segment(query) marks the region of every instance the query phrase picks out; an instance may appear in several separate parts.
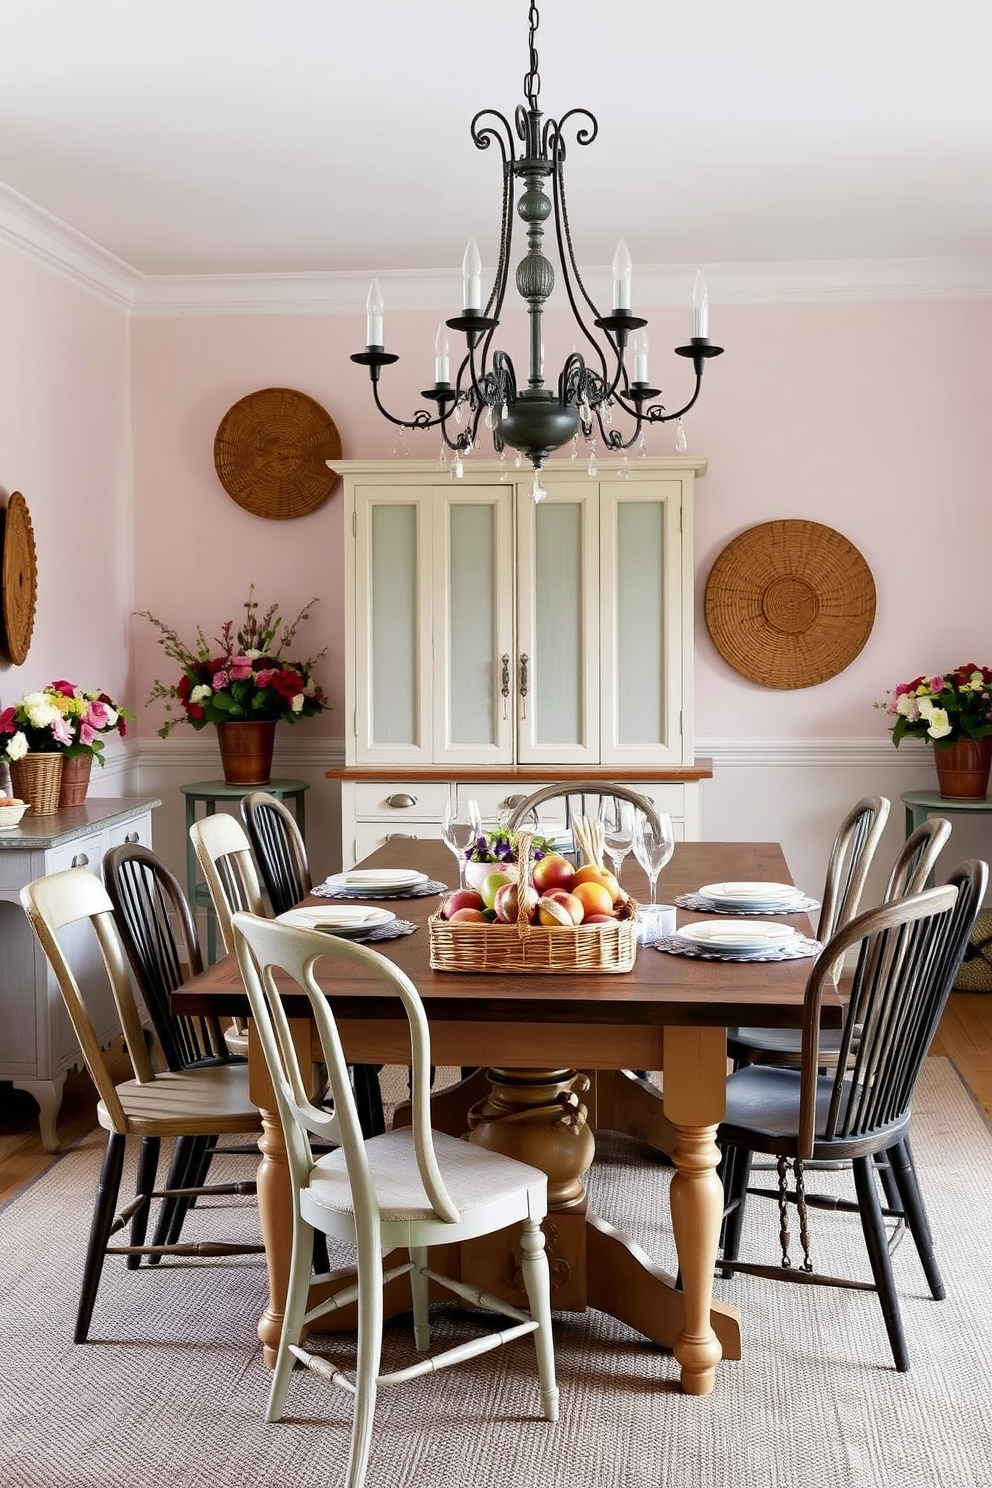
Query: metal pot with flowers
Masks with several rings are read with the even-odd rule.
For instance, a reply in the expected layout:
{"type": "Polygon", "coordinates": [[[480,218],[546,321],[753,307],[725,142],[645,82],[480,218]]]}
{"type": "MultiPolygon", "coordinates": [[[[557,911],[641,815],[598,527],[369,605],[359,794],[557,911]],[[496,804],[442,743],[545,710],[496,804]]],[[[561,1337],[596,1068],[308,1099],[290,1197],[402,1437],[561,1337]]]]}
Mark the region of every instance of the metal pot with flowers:
{"type": "Polygon", "coordinates": [[[325,649],[303,660],[291,659],[290,651],[300,624],[309,619],[316,597],[306,603],[291,623],[285,624],[275,603],[260,614],[252,585],[244,605],[245,617],[237,631],[232,620],[225,621],[213,642],[209,642],[201,625],[197,627],[194,644],[188,645],[171,627],[147,610],[135,612],[158,628],[163,653],[179,667],[179,678],[170,682],[154,681],[147,703],[162,702],[170,716],[157,732],[166,738],[178,723],[186,722],[197,731],[216,726],[227,782],[237,784],[265,784],[269,779],[275,724],[294,724],[329,707],[314,677],[315,664],[327,653],[325,649]]]}
{"type": "Polygon", "coordinates": [[[986,796],[992,759],[992,668],[969,663],[939,674],[921,676],[895,687],[884,702],[875,703],[894,719],[891,728],[892,741],[897,748],[905,737],[919,738],[934,746],[934,761],[942,794],[949,799],[972,799],[986,796]]]}

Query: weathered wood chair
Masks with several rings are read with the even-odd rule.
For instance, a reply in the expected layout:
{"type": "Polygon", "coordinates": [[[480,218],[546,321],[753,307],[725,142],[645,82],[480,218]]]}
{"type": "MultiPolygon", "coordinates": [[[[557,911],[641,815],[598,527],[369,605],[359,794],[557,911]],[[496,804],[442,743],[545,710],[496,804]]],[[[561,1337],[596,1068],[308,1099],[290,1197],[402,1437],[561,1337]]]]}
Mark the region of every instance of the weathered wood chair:
{"type": "Polygon", "coordinates": [[[255,1024],[273,1082],[286,1143],[294,1205],[293,1245],[286,1309],[267,1411],[269,1422],[281,1417],[295,1361],[350,1391],[355,1398],[346,1488],[362,1488],[367,1468],[377,1390],[471,1358],[527,1333],[534,1333],[541,1401],[546,1418],[557,1420],[558,1404],[551,1329],[549,1272],[541,1224],[547,1208],[547,1180],[544,1172],[484,1148],[430,1130],[430,1037],[418,991],[402,971],[373,950],[341,939],[239,913],[233,920],[238,956],[255,1024]],[[330,961],[343,978],[353,966],[374,977],[400,999],[411,1029],[412,1125],[366,1139],[362,1134],[332,1007],[313,974],[316,963],[330,961]],[[510,1327],[481,1335],[394,1372],[380,1373],[384,1283],[405,1274],[410,1276],[416,1348],[426,1354],[430,1346],[428,1288],[431,1280],[467,1301],[513,1319],[510,1327]],[[429,1268],[428,1248],[474,1238],[520,1224],[521,1267],[530,1313],[429,1268]],[[303,1081],[274,971],[285,972],[307,996],[319,1034],[334,1099],[333,1114],[313,1106],[303,1081]],[[354,1382],[326,1357],[299,1346],[305,1326],[340,1306],[357,1300],[359,1320],[354,1382]],[[356,1247],[357,1283],[307,1311],[315,1230],[356,1247]],[[315,1161],[310,1136],[340,1145],[315,1161]],[[383,1255],[392,1250],[409,1251],[409,1258],[383,1268],[383,1255]]]}

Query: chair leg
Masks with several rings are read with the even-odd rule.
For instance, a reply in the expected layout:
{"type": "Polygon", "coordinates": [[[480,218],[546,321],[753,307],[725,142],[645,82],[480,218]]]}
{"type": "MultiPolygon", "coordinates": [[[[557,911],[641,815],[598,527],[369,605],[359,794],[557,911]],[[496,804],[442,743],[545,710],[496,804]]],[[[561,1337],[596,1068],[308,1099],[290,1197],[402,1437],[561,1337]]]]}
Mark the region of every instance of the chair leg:
{"type": "Polygon", "coordinates": [[[411,1247],[409,1256],[414,1267],[410,1275],[415,1345],[418,1351],[425,1353],[430,1349],[430,1331],[428,1299],[429,1295],[429,1281],[425,1273],[428,1262],[428,1249],[424,1247],[411,1247]]]}
{"type": "Polygon", "coordinates": [[[362,1135],[367,1138],[385,1133],[385,1120],[377,1065],[360,1064],[352,1066],[352,1082],[362,1135]]]}
{"type": "Polygon", "coordinates": [[[888,1151],[892,1172],[906,1220],[915,1243],[932,1296],[936,1300],[943,1300],[947,1294],[935,1253],[932,1235],[912,1156],[908,1137],[904,1139],[888,1151]]]}
{"type": "MultiPolygon", "coordinates": [[[[172,1160],[166,1182],[167,1189],[195,1186],[201,1169],[204,1148],[210,1139],[203,1137],[179,1137],[176,1142],[172,1160]]],[[[162,1201],[153,1236],[153,1245],[175,1244],[178,1240],[190,1201],[182,1198],[169,1198],[162,1201]]],[[[149,1262],[155,1262],[157,1258],[151,1257],[149,1262]]]]}
{"type": "MultiPolygon", "coordinates": [[[[136,1195],[150,1195],[154,1190],[160,1152],[161,1140],[156,1137],[144,1137],[140,1144],[136,1183],[136,1195]]],[[[130,1245],[137,1247],[143,1245],[146,1237],[151,1201],[147,1197],[142,1205],[132,1217],[130,1231],[130,1245]]],[[[141,1260],[140,1255],[129,1255],[126,1259],[126,1268],[133,1271],[139,1268],[141,1260]]]]}
{"type": "Polygon", "coordinates": [[[266,1412],[266,1422],[276,1422],[283,1413],[291,1374],[296,1361],[289,1346],[299,1344],[309,1297],[309,1290],[313,1264],[314,1230],[296,1213],[294,1222],[290,1269],[283,1324],[266,1412]]]}
{"type": "Polygon", "coordinates": [[[383,1323],[383,1295],[382,1258],[377,1235],[372,1237],[359,1235],[358,1274],[359,1278],[357,1347],[354,1412],[345,1488],[363,1488],[368,1465],[380,1363],[383,1323]]]}
{"type": "Polygon", "coordinates": [[[114,1220],[123,1167],[125,1140],[124,1135],[114,1132],[109,1135],[98,1184],[88,1243],[74,1335],[74,1343],[84,1343],[87,1339],[107,1246],[114,1220]]]}
{"type": "Polygon", "coordinates": [[[853,1172],[862,1226],[874,1279],[882,1309],[895,1366],[898,1371],[905,1372],[909,1370],[909,1356],[901,1320],[889,1253],[886,1233],[877,1189],[875,1185],[875,1165],[870,1157],[860,1157],[853,1160],[853,1172]]]}
{"type": "Polygon", "coordinates": [[[895,1211],[902,1210],[902,1200],[897,1181],[891,1166],[891,1149],[887,1152],[874,1154],[874,1160],[886,1203],[886,1207],[895,1211]]]}
{"type": "MultiPolygon", "coordinates": [[[[735,1146],[730,1157],[727,1175],[727,1188],[725,1192],[725,1216],[723,1224],[723,1257],[725,1261],[735,1260],[738,1256],[743,1223],[747,1188],[750,1177],[753,1153],[746,1149],[735,1146]]],[[[726,1279],[733,1275],[732,1270],[727,1269],[721,1275],[726,1279]]]]}
{"type": "Polygon", "coordinates": [[[543,1231],[538,1220],[528,1219],[523,1222],[520,1236],[522,1276],[531,1314],[539,1325],[533,1336],[536,1350],[540,1396],[545,1418],[553,1422],[558,1420],[559,1398],[555,1370],[551,1313],[550,1275],[543,1231]]]}

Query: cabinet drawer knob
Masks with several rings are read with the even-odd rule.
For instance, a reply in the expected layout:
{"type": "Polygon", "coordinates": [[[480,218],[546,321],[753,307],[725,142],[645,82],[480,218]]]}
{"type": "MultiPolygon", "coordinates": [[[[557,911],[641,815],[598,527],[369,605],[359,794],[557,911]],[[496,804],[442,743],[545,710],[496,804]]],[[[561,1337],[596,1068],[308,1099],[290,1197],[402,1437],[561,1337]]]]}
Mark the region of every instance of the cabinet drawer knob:
{"type": "Polygon", "coordinates": [[[126,835],[125,840],[126,844],[131,845],[139,844],[140,838],[140,834],[136,831],[132,831],[126,835]]]}
{"type": "Polygon", "coordinates": [[[409,809],[413,807],[417,804],[417,798],[411,794],[405,793],[396,793],[386,797],[386,803],[389,807],[403,809],[409,809]]]}
{"type": "Polygon", "coordinates": [[[502,807],[512,810],[516,809],[527,797],[522,794],[515,794],[507,797],[502,803],[502,807]]]}
{"type": "Polygon", "coordinates": [[[89,856],[84,852],[75,854],[70,865],[74,868],[86,868],[89,864],[89,856]]]}
{"type": "Polygon", "coordinates": [[[385,833],[385,841],[400,839],[405,840],[417,840],[417,834],[400,832],[385,833]]]}

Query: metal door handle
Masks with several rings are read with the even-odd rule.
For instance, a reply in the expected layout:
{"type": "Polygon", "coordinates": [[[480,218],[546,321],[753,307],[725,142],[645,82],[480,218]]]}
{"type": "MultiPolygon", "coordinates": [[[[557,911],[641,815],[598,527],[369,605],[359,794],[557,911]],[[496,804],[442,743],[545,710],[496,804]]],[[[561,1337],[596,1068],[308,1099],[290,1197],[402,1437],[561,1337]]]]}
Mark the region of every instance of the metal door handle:
{"type": "Polygon", "coordinates": [[[526,700],[528,693],[528,679],[529,657],[526,653],[521,653],[519,660],[519,694],[522,702],[521,717],[526,719],[526,700]]]}
{"type": "Polygon", "coordinates": [[[417,798],[407,793],[396,793],[386,798],[386,803],[390,808],[407,809],[417,806],[417,798]]]}

